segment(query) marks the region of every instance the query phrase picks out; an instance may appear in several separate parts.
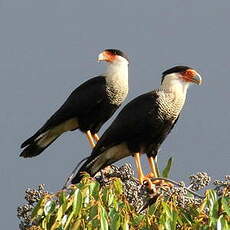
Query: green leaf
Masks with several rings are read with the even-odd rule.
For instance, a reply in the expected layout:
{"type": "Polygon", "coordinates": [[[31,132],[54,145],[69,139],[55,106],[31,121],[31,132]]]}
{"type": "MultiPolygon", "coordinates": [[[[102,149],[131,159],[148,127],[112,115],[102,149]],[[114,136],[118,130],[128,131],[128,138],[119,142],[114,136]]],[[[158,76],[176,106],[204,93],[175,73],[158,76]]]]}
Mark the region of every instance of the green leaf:
{"type": "Polygon", "coordinates": [[[89,203],[90,201],[90,193],[89,188],[85,188],[81,190],[83,198],[83,202],[86,207],[89,203]]]}
{"type": "Polygon", "coordinates": [[[113,201],[114,201],[115,195],[114,193],[110,193],[108,197],[108,206],[112,205],[113,201]]]}
{"type": "Polygon", "coordinates": [[[47,218],[44,218],[42,222],[42,228],[43,230],[47,230],[47,218]]]}
{"type": "MultiPolygon", "coordinates": [[[[92,229],[100,229],[100,221],[98,219],[94,219],[91,221],[92,225],[92,229]]],[[[87,226],[88,228],[88,225],[87,226]]]]}
{"type": "Polygon", "coordinates": [[[64,226],[67,220],[68,216],[66,215],[64,215],[61,221],[62,225],[63,226],[64,226]]]}
{"type": "Polygon", "coordinates": [[[91,220],[95,218],[98,214],[98,207],[99,206],[95,205],[91,207],[89,211],[89,219],[91,220]]]}
{"type": "Polygon", "coordinates": [[[120,179],[118,178],[114,180],[114,186],[116,195],[119,195],[123,193],[122,183],[120,179]]]}
{"type": "Polygon", "coordinates": [[[46,216],[54,211],[56,205],[54,201],[50,200],[45,204],[44,208],[44,212],[46,216]]]}
{"type": "Polygon", "coordinates": [[[171,221],[169,217],[166,217],[164,222],[164,226],[165,228],[163,229],[167,230],[171,230],[171,221]]]}
{"type": "Polygon", "coordinates": [[[90,185],[89,189],[90,187],[90,194],[95,198],[93,199],[98,200],[99,195],[100,185],[97,181],[93,181],[90,185]]]}
{"type": "Polygon", "coordinates": [[[99,229],[104,230],[108,230],[108,229],[107,214],[104,208],[101,206],[100,209],[100,220],[101,228],[99,229]]]}
{"type": "Polygon", "coordinates": [[[111,230],[119,230],[121,225],[121,218],[119,214],[115,213],[114,213],[112,218],[111,216],[111,222],[109,228],[111,230]]]}
{"type": "Polygon", "coordinates": [[[63,205],[61,205],[58,209],[56,216],[56,221],[61,221],[62,217],[64,214],[63,209],[63,205]]]}
{"type": "Polygon", "coordinates": [[[216,228],[217,220],[215,217],[209,216],[209,226],[214,228],[215,226],[216,228]]]}
{"type": "Polygon", "coordinates": [[[230,216],[230,198],[228,197],[229,198],[225,197],[222,197],[221,199],[221,203],[223,207],[223,210],[228,214],[226,215],[230,216]]]}
{"type": "Polygon", "coordinates": [[[67,220],[64,227],[64,230],[68,229],[70,223],[74,215],[74,214],[72,211],[68,216],[67,220]]]}
{"type": "Polygon", "coordinates": [[[219,207],[218,198],[216,192],[213,190],[208,190],[206,191],[207,197],[206,196],[207,200],[207,205],[209,209],[210,221],[211,219],[210,224],[215,224],[217,220],[218,216],[218,211],[219,207]]]}
{"type": "Polygon", "coordinates": [[[160,204],[160,202],[157,202],[153,204],[149,207],[148,212],[149,215],[155,215],[156,210],[157,211],[160,204]]]}
{"type": "Polygon", "coordinates": [[[107,219],[108,219],[108,217],[107,212],[103,206],[100,206],[101,211],[100,209],[100,211],[103,216],[107,219]]]}
{"type": "Polygon", "coordinates": [[[80,227],[81,223],[81,219],[77,219],[71,227],[71,230],[77,230],[82,229],[80,227]]]}
{"type": "Polygon", "coordinates": [[[170,170],[172,166],[173,160],[173,159],[174,158],[170,157],[167,163],[165,168],[163,169],[162,173],[162,177],[167,178],[169,177],[170,170]]]}
{"type": "Polygon", "coordinates": [[[138,226],[142,220],[143,220],[145,216],[143,215],[138,215],[140,216],[135,216],[133,220],[133,224],[136,226],[138,226]]]}
{"type": "Polygon", "coordinates": [[[109,217],[112,219],[114,215],[116,215],[118,213],[116,209],[114,207],[110,207],[109,210],[109,217]]]}
{"type": "Polygon", "coordinates": [[[41,198],[33,210],[31,216],[33,219],[35,217],[43,214],[43,206],[42,208],[44,201],[45,203],[46,197],[45,196],[41,198]]]}
{"type": "Polygon", "coordinates": [[[177,219],[178,213],[174,210],[172,210],[172,219],[171,226],[171,230],[176,230],[177,219]]]}
{"type": "Polygon", "coordinates": [[[63,230],[62,226],[61,225],[60,221],[57,221],[57,220],[53,223],[54,224],[50,226],[50,230],[63,230]]]}
{"type": "Polygon", "coordinates": [[[218,218],[217,225],[217,230],[223,230],[224,228],[225,223],[224,220],[223,215],[222,215],[218,218]]]}
{"type": "Polygon", "coordinates": [[[74,193],[73,209],[73,212],[76,217],[79,213],[81,209],[82,205],[82,195],[80,190],[78,189],[76,189],[74,193]]]}
{"type": "Polygon", "coordinates": [[[206,191],[208,199],[213,201],[213,203],[216,199],[217,201],[217,195],[215,191],[213,190],[208,190],[206,191]]]}
{"type": "Polygon", "coordinates": [[[99,229],[104,230],[108,230],[108,223],[105,217],[103,216],[101,216],[100,220],[101,228],[99,229]]]}
{"type": "Polygon", "coordinates": [[[212,212],[212,216],[216,218],[218,218],[219,204],[218,200],[217,199],[214,203],[212,212]]]}
{"type": "Polygon", "coordinates": [[[110,191],[108,187],[104,188],[102,196],[102,200],[105,205],[108,203],[108,199],[109,193],[110,191]]]}
{"type": "Polygon", "coordinates": [[[224,216],[222,215],[220,215],[219,219],[218,217],[217,226],[217,230],[220,230],[218,229],[223,230],[229,230],[230,228],[230,224],[229,220],[224,219],[224,216]]]}
{"type": "Polygon", "coordinates": [[[67,207],[67,196],[65,191],[61,191],[59,194],[58,198],[60,207],[58,209],[56,216],[56,221],[61,221],[62,216],[64,215],[67,207]]]}
{"type": "Polygon", "coordinates": [[[163,207],[163,212],[165,212],[167,217],[171,217],[172,213],[167,203],[164,202],[162,203],[163,207]]]}
{"type": "Polygon", "coordinates": [[[66,193],[65,191],[61,191],[59,194],[59,201],[60,205],[62,205],[66,204],[66,198],[67,200],[66,193]]]}
{"type": "Polygon", "coordinates": [[[129,230],[129,227],[128,222],[129,222],[127,217],[125,214],[123,225],[122,223],[122,228],[120,229],[125,230],[129,230]]]}
{"type": "Polygon", "coordinates": [[[191,225],[194,221],[195,220],[191,217],[190,212],[186,212],[186,210],[182,208],[178,209],[180,210],[179,214],[180,214],[182,220],[180,224],[187,224],[191,225]]]}

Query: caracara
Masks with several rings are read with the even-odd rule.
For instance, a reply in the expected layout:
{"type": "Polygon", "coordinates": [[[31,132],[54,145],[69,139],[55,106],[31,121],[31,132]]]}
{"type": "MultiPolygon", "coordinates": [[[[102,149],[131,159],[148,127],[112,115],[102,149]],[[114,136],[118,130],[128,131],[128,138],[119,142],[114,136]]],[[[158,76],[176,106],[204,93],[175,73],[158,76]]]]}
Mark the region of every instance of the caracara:
{"type": "Polygon", "coordinates": [[[79,182],[82,177],[82,172],[86,172],[93,176],[100,170],[109,165],[123,158],[131,155],[135,158],[135,162],[139,179],[141,183],[147,179],[142,170],[140,158],[140,155],[144,153],[147,154],[152,177],[157,177],[155,158],[158,152],[160,146],[172,129],[177,121],[185,102],[187,90],[190,83],[194,83],[200,85],[202,80],[200,75],[192,68],[185,66],[176,66],[162,73],[163,74],[160,88],[139,96],[126,105],[121,111],[111,125],[105,132],[97,143],[91,154],[75,175],[71,181],[74,184],[79,182]]]}
{"type": "Polygon", "coordinates": [[[67,131],[72,131],[78,129],[84,133],[85,133],[92,147],[96,146],[94,142],[99,140],[97,133],[101,127],[115,112],[125,99],[128,93],[128,58],[122,51],[114,49],[107,49],[98,55],[98,61],[106,61],[108,64],[105,73],[90,79],[82,84],[72,92],[65,102],[35,134],[21,145],[21,148],[25,148],[19,156],[26,157],[33,157],[38,155],[60,136],[62,134],[67,131]]]}

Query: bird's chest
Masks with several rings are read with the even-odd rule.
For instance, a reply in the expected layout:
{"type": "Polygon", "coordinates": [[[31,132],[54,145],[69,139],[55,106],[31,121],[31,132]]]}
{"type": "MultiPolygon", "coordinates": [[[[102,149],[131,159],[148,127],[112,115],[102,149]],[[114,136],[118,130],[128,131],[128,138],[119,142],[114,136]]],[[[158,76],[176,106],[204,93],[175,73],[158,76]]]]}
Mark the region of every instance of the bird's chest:
{"type": "Polygon", "coordinates": [[[107,84],[106,89],[106,94],[110,103],[116,105],[120,105],[125,99],[128,93],[128,86],[127,82],[121,81],[122,80],[118,80],[116,81],[112,81],[107,84]]]}
{"type": "Polygon", "coordinates": [[[184,103],[184,98],[178,97],[177,95],[173,94],[163,94],[165,95],[160,95],[158,102],[158,113],[160,118],[165,121],[173,121],[177,118],[181,111],[183,107],[184,103]]]}

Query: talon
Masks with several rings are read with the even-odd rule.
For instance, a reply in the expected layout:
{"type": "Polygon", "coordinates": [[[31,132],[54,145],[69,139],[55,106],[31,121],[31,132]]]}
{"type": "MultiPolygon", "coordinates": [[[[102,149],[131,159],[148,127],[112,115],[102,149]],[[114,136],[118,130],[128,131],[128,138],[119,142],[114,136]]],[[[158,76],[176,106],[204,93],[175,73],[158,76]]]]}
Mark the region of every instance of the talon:
{"type": "Polygon", "coordinates": [[[150,178],[155,178],[154,174],[151,172],[146,175],[145,176],[145,177],[150,178]]]}
{"type": "Polygon", "coordinates": [[[148,189],[153,190],[155,189],[155,185],[154,184],[148,176],[143,176],[145,175],[141,176],[139,179],[141,185],[142,183],[142,185],[146,183],[144,182],[147,182],[148,186],[147,185],[148,189]]]}
{"type": "Polygon", "coordinates": [[[163,180],[158,180],[156,179],[158,178],[154,178],[157,180],[152,181],[152,182],[155,186],[162,187],[167,187],[172,188],[174,185],[171,183],[167,181],[163,180]]]}
{"type": "Polygon", "coordinates": [[[147,178],[146,179],[147,181],[147,179],[151,181],[151,183],[155,185],[156,186],[161,187],[165,186],[163,187],[171,187],[169,188],[173,187],[173,184],[169,182],[164,180],[160,180],[159,178],[159,181],[151,171],[150,173],[149,173],[143,177],[147,178]],[[150,179],[154,179],[153,181],[150,179]]]}
{"type": "Polygon", "coordinates": [[[162,186],[172,188],[174,185],[172,183],[164,181],[161,181],[160,186],[162,186]]]}
{"type": "Polygon", "coordinates": [[[147,186],[150,191],[155,191],[155,185],[150,181],[152,180],[146,180],[148,184],[147,186]]]}

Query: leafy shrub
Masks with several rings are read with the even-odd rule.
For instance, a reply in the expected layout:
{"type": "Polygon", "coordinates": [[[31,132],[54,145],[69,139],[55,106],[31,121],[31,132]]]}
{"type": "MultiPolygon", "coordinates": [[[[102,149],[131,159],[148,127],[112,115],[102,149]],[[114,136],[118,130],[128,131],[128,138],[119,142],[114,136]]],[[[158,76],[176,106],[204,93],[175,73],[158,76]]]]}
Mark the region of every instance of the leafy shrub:
{"type": "MultiPolygon", "coordinates": [[[[230,230],[230,178],[227,176],[225,181],[215,181],[215,189],[206,190],[204,197],[198,194],[194,191],[208,184],[209,178],[206,173],[199,173],[190,177],[191,183],[187,188],[183,183],[179,183],[171,181],[175,185],[173,187],[169,186],[156,185],[153,191],[148,191],[147,186],[141,186],[134,176],[130,166],[126,165],[119,168],[112,166],[109,171],[103,172],[103,176],[96,180],[86,175],[79,184],[70,186],[65,190],[61,190],[56,193],[52,194],[45,191],[41,185],[38,190],[30,189],[26,191],[26,200],[29,203],[18,208],[18,216],[21,220],[20,229],[38,230],[42,229],[47,230],[74,230],[93,229],[110,230],[128,229],[133,230],[138,229],[143,230],[154,229],[158,230],[191,229],[199,229],[203,230],[216,229],[230,230]]],[[[165,175],[169,173],[165,169],[165,175]]]]}

